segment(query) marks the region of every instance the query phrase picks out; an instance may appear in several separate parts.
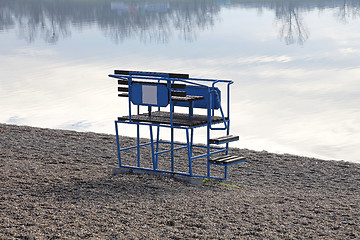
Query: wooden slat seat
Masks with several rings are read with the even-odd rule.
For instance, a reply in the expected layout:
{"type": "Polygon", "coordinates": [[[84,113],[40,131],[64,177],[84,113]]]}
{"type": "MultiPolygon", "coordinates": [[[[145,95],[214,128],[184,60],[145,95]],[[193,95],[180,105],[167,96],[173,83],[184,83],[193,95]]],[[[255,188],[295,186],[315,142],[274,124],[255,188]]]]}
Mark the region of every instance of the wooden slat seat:
{"type": "MultiPolygon", "coordinates": [[[[189,115],[184,113],[173,113],[173,125],[178,126],[185,126],[190,127],[201,126],[205,126],[207,123],[207,116],[205,115],[201,115],[195,114],[189,118],[189,115]]],[[[135,122],[143,122],[159,124],[164,124],[169,125],[171,124],[170,113],[171,112],[158,111],[154,111],[156,112],[151,112],[151,116],[147,113],[136,115],[131,115],[131,120],[135,122]]],[[[218,116],[212,116],[212,123],[219,123],[223,122],[223,121],[222,117],[218,116]]],[[[119,117],[118,120],[123,121],[129,121],[129,116],[122,116],[124,117],[119,117]]]]}

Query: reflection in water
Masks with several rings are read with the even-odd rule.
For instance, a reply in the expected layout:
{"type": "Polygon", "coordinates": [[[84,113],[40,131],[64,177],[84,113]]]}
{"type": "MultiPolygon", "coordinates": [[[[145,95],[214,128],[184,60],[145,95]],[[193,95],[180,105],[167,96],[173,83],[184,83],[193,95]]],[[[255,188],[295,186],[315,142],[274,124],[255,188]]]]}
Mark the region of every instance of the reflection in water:
{"type": "Polygon", "coordinates": [[[19,36],[30,43],[39,38],[43,39],[47,42],[52,43],[57,42],[59,39],[69,37],[71,34],[70,28],[74,26],[80,29],[89,25],[97,25],[110,37],[116,42],[120,42],[125,39],[137,37],[144,42],[158,42],[163,43],[167,42],[172,35],[174,29],[179,32],[181,38],[187,41],[193,41],[201,30],[211,27],[214,23],[214,18],[220,9],[220,5],[215,1],[209,1],[161,2],[152,1],[135,3],[130,1],[118,2],[99,1],[95,2],[63,1],[65,0],[53,1],[4,0],[0,4],[0,30],[7,30],[15,28],[19,31],[19,36]]]}
{"type": "MultiPolygon", "coordinates": [[[[70,22],[66,20],[68,18],[63,15],[64,12],[72,9],[71,3],[68,5],[60,4],[56,1],[47,2],[31,1],[18,1],[6,0],[1,2],[0,9],[1,19],[5,19],[5,21],[1,21],[0,29],[8,30],[14,28],[18,31],[19,37],[31,43],[32,42],[39,38],[43,39],[49,43],[56,43],[60,38],[64,38],[70,36],[70,22]]],[[[74,8],[72,13],[75,14],[74,8]]]]}
{"type": "Polygon", "coordinates": [[[336,14],[337,18],[342,22],[347,23],[351,20],[353,20],[360,17],[360,2],[358,1],[354,3],[354,2],[346,0],[343,0],[343,4],[340,4],[340,5],[336,14]]]}
{"type": "Polygon", "coordinates": [[[296,42],[301,45],[308,39],[309,34],[308,30],[304,24],[302,16],[301,17],[302,12],[300,9],[295,7],[292,2],[284,2],[278,4],[276,8],[276,16],[281,26],[280,31],[280,38],[285,40],[286,44],[292,44],[296,42]]]}
{"type": "Polygon", "coordinates": [[[97,25],[104,31],[105,35],[110,37],[117,43],[130,38],[137,38],[144,42],[153,42],[166,43],[175,35],[173,31],[177,32],[178,37],[186,41],[194,41],[200,32],[214,25],[220,10],[225,7],[234,7],[258,9],[259,13],[266,9],[274,10],[279,27],[280,38],[287,44],[297,43],[302,45],[308,38],[310,33],[303,20],[302,14],[315,8],[321,9],[326,8],[337,8],[336,18],[345,23],[360,16],[360,2],[356,0],[347,0],[331,1],[327,0],[301,1],[290,0],[276,1],[272,0],[251,2],[242,0],[182,1],[145,1],[141,2],[125,1],[88,1],[84,2],[71,0],[43,1],[11,0],[1,0],[0,5],[0,31],[5,31],[16,27],[19,32],[19,36],[29,42],[33,42],[37,39],[43,39],[49,43],[55,43],[60,40],[71,36],[71,27],[74,26],[79,29],[88,26],[97,25]]]}
{"type": "Polygon", "coordinates": [[[117,16],[113,16],[112,25],[105,26],[106,35],[111,36],[117,43],[127,38],[138,36],[141,41],[146,42],[148,41],[153,42],[166,43],[173,34],[173,29],[179,33],[179,37],[187,41],[191,41],[195,40],[198,33],[214,24],[214,17],[219,11],[219,7],[211,1],[199,3],[195,1],[188,1],[184,2],[161,3],[155,2],[135,3],[111,2],[111,10],[116,11],[117,16]]]}

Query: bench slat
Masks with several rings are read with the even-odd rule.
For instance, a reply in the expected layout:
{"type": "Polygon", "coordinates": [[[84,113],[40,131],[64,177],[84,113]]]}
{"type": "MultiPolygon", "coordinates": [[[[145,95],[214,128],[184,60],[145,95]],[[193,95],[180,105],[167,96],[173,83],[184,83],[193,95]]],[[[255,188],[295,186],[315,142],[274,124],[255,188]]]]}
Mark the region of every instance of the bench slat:
{"type": "Polygon", "coordinates": [[[121,92],[128,92],[128,88],[126,87],[118,87],[118,91],[121,92]]]}
{"type": "Polygon", "coordinates": [[[184,91],[171,91],[171,95],[173,96],[182,97],[186,97],[186,92],[184,91]]]}
{"type": "Polygon", "coordinates": [[[128,85],[128,80],[123,80],[119,79],[118,82],[119,85],[128,85]]]}
{"type": "MultiPolygon", "coordinates": [[[[171,88],[176,89],[186,89],[187,84],[183,84],[173,83],[175,84],[171,84],[171,88]]],[[[139,83],[148,84],[152,84],[167,85],[166,83],[162,82],[163,83],[153,82],[137,81],[132,81],[132,83],[139,83]]],[[[128,85],[128,80],[118,79],[118,84],[121,85],[128,85]]]]}
{"type": "Polygon", "coordinates": [[[172,85],[171,83],[171,88],[180,89],[186,89],[187,84],[186,86],[186,84],[173,83],[172,85]]]}
{"type": "Polygon", "coordinates": [[[227,135],[228,136],[224,136],[212,139],[209,139],[209,143],[212,144],[219,144],[228,142],[232,141],[236,141],[239,140],[239,136],[227,135]]]}
{"type": "Polygon", "coordinates": [[[128,93],[120,93],[119,92],[118,97],[128,97],[128,93]]]}
{"type": "Polygon", "coordinates": [[[214,159],[210,159],[209,162],[215,164],[223,164],[225,165],[237,163],[244,162],[246,158],[244,157],[237,156],[233,155],[227,155],[214,159]]]}
{"type": "Polygon", "coordinates": [[[193,101],[200,100],[204,99],[204,96],[190,96],[186,95],[188,96],[182,97],[172,96],[171,100],[175,102],[188,102],[193,101]]]}
{"type": "Polygon", "coordinates": [[[163,77],[167,76],[170,78],[176,78],[185,79],[189,79],[189,74],[173,73],[154,72],[137,71],[121,70],[120,70],[114,70],[114,74],[119,75],[134,75],[151,76],[156,76],[163,77]]]}

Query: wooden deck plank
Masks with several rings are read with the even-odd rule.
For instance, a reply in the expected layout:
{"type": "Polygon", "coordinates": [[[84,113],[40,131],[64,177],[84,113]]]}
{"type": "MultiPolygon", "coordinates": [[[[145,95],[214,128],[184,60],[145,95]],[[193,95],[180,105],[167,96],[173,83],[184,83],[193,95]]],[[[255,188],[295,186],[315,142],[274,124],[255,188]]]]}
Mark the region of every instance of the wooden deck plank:
{"type": "MultiPolygon", "coordinates": [[[[189,115],[185,113],[173,113],[173,125],[178,126],[186,126],[190,127],[199,126],[205,126],[207,123],[207,117],[206,115],[202,115],[194,114],[189,120],[189,115]]],[[[132,115],[131,117],[132,121],[137,122],[143,122],[159,124],[164,124],[169,125],[171,124],[170,117],[170,112],[156,111],[151,113],[151,116],[147,113],[145,113],[137,115],[132,115]]],[[[218,123],[222,122],[222,117],[218,116],[213,116],[212,119],[212,123],[218,123]]],[[[118,118],[119,120],[124,121],[129,121],[129,116],[123,116],[118,118]]]]}

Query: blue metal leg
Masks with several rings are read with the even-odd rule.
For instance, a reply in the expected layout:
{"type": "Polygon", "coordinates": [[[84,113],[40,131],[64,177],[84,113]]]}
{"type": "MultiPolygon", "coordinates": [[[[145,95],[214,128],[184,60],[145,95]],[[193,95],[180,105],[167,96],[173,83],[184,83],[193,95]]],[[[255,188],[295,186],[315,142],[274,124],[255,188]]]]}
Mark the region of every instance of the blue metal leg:
{"type": "Polygon", "coordinates": [[[171,171],[174,172],[174,150],[173,152],[174,148],[174,128],[171,128],[171,171]]]}
{"type": "Polygon", "coordinates": [[[211,121],[211,111],[213,107],[212,106],[212,95],[213,95],[211,91],[209,89],[209,99],[207,111],[207,176],[210,177],[210,146],[209,141],[210,137],[211,121]]]}
{"type": "MultiPolygon", "coordinates": [[[[159,140],[160,128],[158,125],[157,129],[157,133],[156,144],[156,153],[158,153],[159,149],[159,140]]],[[[156,170],[158,167],[158,154],[156,154],[156,170]]]]}
{"type": "Polygon", "coordinates": [[[117,124],[118,124],[115,120],[116,139],[117,143],[118,162],[119,167],[121,167],[121,161],[120,148],[120,144],[118,132],[118,128],[117,124]]]}
{"type": "Polygon", "coordinates": [[[189,121],[193,115],[194,102],[192,101],[190,101],[189,104],[189,121]]]}
{"type": "Polygon", "coordinates": [[[141,125],[137,124],[137,167],[140,167],[140,126],[141,125]]]}
{"type": "Polygon", "coordinates": [[[209,142],[210,136],[210,125],[208,125],[207,128],[207,176],[210,177],[210,161],[209,163],[210,159],[210,146],[209,142]]]}
{"type": "MultiPolygon", "coordinates": [[[[228,83],[227,86],[227,116],[228,120],[227,129],[227,135],[229,135],[230,131],[230,104],[229,106],[230,102],[230,83],[228,83]]],[[[226,145],[226,155],[228,154],[228,150],[229,144],[228,142],[226,145]]]]}
{"type": "Polygon", "coordinates": [[[212,101],[212,94],[209,94],[210,98],[209,103],[208,101],[207,118],[207,176],[210,177],[210,145],[209,141],[210,137],[211,121],[211,117],[212,101]]]}
{"type": "MultiPolygon", "coordinates": [[[[230,131],[230,121],[228,121],[227,126],[227,135],[229,135],[230,131]]],[[[226,143],[226,155],[228,155],[229,143],[226,143]]]]}
{"type": "Polygon", "coordinates": [[[189,132],[188,130],[190,129],[186,129],[186,133],[187,145],[188,154],[189,168],[189,173],[191,177],[192,175],[192,151],[191,153],[192,146],[191,148],[192,143],[190,143],[189,138],[189,132]]]}
{"type": "Polygon", "coordinates": [[[154,152],[154,149],[153,136],[152,126],[150,125],[149,124],[150,132],[151,147],[152,159],[153,169],[156,170],[156,160],[154,152]]]}
{"type": "Polygon", "coordinates": [[[193,134],[194,130],[195,129],[191,128],[191,143],[190,148],[192,154],[193,148],[193,134]]]}

